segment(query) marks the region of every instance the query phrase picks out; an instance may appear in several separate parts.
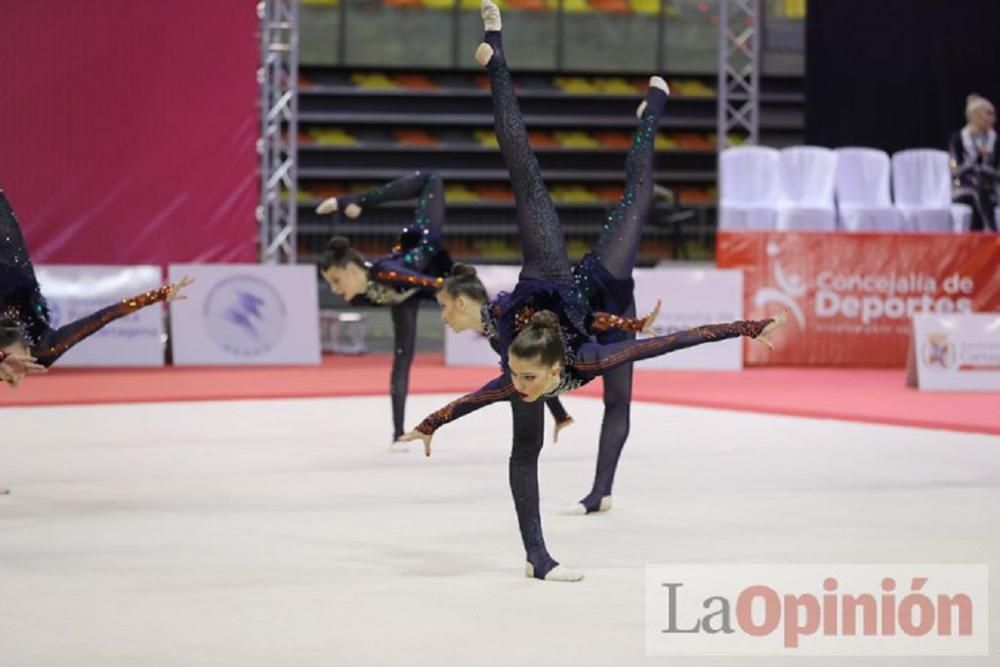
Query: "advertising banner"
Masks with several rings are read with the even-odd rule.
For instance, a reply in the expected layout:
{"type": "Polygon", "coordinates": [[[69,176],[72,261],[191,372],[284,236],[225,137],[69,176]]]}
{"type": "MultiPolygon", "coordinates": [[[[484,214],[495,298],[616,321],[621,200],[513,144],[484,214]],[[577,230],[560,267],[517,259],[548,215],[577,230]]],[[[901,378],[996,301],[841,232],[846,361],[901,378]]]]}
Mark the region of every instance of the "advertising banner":
{"type": "Polygon", "coordinates": [[[176,264],[169,267],[170,281],[176,281],[186,274],[196,281],[185,291],[189,299],[171,304],[171,326],[174,365],[231,365],[318,364],[320,360],[320,340],[318,322],[318,277],[314,266],[271,266],[251,264],[208,265],[176,264]]]}
{"type": "MultiPolygon", "coordinates": [[[[49,306],[51,326],[55,329],[92,314],[121,300],[162,286],[162,269],[158,266],[101,266],[37,265],[35,269],[41,290],[49,306]]],[[[56,364],[62,367],[82,366],[151,367],[164,365],[164,305],[154,304],[114,321],[70,349],[56,364]]]]}
{"type": "Polygon", "coordinates": [[[759,345],[746,346],[748,365],[790,365],[904,367],[914,314],[945,315],[1000,311],[1000,235],[976,234],[917,234],[720,232],[717,241],[717,266],[744,271],[744,311],[747,318],[762,318],[786,309],[790,312],[789,325],[775,334],[773,352],[759,345]]]}
{"type": "Polygon", "coordinates": [[[913,337],[910,347],[911,356],[908,362],[909,384],[918,386],[923,390],[956,391],[1000,391],[1000,313],[962,315],[918,315],[913,317],[913,337]]]}

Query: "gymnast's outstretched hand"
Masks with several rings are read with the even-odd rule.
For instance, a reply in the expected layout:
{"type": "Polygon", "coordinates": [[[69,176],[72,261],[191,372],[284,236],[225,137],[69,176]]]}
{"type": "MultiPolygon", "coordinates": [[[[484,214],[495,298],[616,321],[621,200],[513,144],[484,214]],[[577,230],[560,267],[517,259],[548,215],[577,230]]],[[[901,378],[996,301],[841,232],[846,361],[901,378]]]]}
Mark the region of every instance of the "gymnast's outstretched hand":
{"type": "Polygon", "coordinates": [[[788,315],[788,310],[785,310],[776,316],[771,321],[754,340],[758,341],[773,351],[774,345],[770,338],[774,331],[782,327],[787,323],[788,315]]]}
{"type": "Polygon", "coordinates": [[[408,442],[409,441],[422,440],[426,457],[430,457],[431,453],[431,446],[432,434],[426,434],[416,430],[414,430],[399,437],[398,441],[408,442]]]}
{"type": "Polygon", "coordinates": [[[556,421],[554,429],[553,438],[553,442],[556,443],[558,442],[560,433],[563,429],[573,424],[574,420],[572,417],[568,416],[565,420],[561,421],[556,421]]]}
{"type": "Polygon", "coordinates": [[[658,318],[661,308],[662,300],[658,300],[654,308],[644,319],[645,320],[640,333],[651,335],[655,334],[654,324],[658,318]]]}
{"type": "Polygon", "coordinates": [[[0,381],[6,384],[12,388],[16,388],[26,375],[30,375],[41,374],[47,372],[47,368],[37,362],[37,359],[26,354],[17,352],[13,352],[3,356],[0,362],[0,381]]]}
{"type": "Polygon", "coordinates": [[[38,363],[35,357],[17,352],[12,352],[3,357],[2,361],[0,361],[0,367],[16,374],[25,375],[29,375],[46,373],[48,369],[44,366],[38,363]]]}
{"type": "Polygon", "coordinates": [[[171,285],[166,298],[167,302],[179,301],[187,299],[187,296],[181,294],[183,290],[194,282],[194,279],[185,275],[175,284],[171,285]]]}

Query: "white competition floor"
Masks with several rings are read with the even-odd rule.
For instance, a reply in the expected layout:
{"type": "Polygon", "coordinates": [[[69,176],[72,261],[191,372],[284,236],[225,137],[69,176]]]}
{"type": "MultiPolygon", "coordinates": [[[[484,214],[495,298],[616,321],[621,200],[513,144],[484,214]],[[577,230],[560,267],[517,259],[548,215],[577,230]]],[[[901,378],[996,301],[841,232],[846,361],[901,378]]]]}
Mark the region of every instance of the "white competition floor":
{"type": "MultiPolygon", "coordinates": [[[[523,556],[507,486],[509,410],[497,405],[443,429],[434,440],[434,456],[387,453],[389,399],[371,398],[0,409],[0,484],[13,492],[0,498],[0,666],[147,666],[568,665],[995,665],[1000,646],[1000,591],[993,585],[990,658],[688,658],[644,656],[644,565],[668,563],[987,563],[1000,573],[1000,437],[643,404],[634,406],[632,436],[619,471],[613,512],[601,516],[565,517],[557,512],[585,493],[591,481],[601,403],[591,399],[567,399],[578,422],[542,454],[543,519],[550,551],[565,564],[587,572],[580,584],[550,584],[522,578],[523,556]]],[[[412,397],[408,414],[419,417],[449,397],[412,397]]]]}

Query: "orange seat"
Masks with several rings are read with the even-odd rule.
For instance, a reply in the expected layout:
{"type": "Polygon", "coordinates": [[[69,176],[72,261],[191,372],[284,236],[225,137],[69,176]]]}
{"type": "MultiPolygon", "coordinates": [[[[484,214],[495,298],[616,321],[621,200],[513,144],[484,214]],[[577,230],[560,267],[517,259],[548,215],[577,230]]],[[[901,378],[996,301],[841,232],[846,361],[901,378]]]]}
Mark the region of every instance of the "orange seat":
{"type": "Polygon", "coordinates": [[[632,14],[632,9],[627,0],[590,0],[590,4],[596,11],[604,13],[625,14],[632,14]]]}
{"type": "Polygon", "coordinates": [[[421,129],[399,129],[392,132],[397,143],[408,146],[431,146],[440,144],[440,140],[425,130],[421,129]]]}
{"type": "Polygon", "coordinates": [[[690,187],[685,187],[676,189],[676,194],[678,201],[685,204],[700,203],[712,203],[717,199],[712,192],[702,188],[690,187]]]}
{"type": "Polygon", "coordinates": [[[398,74],[393,77],[395,81],[403,87],[415,90],[435,90],[440,87],[425,74],[417,73],[409,74],[398,74]]]}
{"type": "Polygon", "coordinates": [[[614,203],[620,200],[624,193],[624,189],[620,186],[598,186],[593,188],[595,193],[599,199],[605,202],[614,203]]]}
{"type": "Polygon", "coordinates": [[[679,148],[689,150],[710,150],[714,149],[714,142],[710,135],[694,133],[678,133],[672,136],[679,148]]]}
{"type": "Polygon", "coordinates": [[[529,134],[529,142],[534,148],[543,147],[557,147],[559,144],[551,133],[540,131],[531,131],[529,134]]]}
{"type": "Polygon", "coordinates": [[[513,193],[505,186],[501,184],[477,184],[472,188],[479,196],[482,200],[497,201],[514,201],[513,193]]]}
{"type": "Polygon", "coordinates": [[[509,8],[525,11],[548,11],[549,8],[545,0],[508,0],[506,4],[509,8]]]}
{"type": "Polygon", "coordinates": [[[630,136],[623,132],[606,131],[602,132],[596,132],[594,135],[603,147],[612,148],[622,148],[626,149],[630,148],[632,144],[632,140],[630,136]]]}

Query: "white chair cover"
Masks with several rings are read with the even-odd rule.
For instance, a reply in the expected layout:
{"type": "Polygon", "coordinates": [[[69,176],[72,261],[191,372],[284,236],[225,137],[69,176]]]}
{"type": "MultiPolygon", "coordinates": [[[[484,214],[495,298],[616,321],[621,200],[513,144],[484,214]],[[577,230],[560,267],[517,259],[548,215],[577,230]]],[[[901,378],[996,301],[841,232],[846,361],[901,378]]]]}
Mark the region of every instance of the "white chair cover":
{"type": "Polygon", "coordinates": [[[953,203],[950,208],[954,233],[960,233],[969,232],[971,229],[971,224],[973,212],[972,207],[966,204],[957,203],[953,203]]]}
{"type": "Polygon", "coordinates": [[[890,157],[883,151],[867,148],[838,148],[835,152],[838,156],[836,178],[836,196],[839,210],[840,228],[852,232],[867,231],[892,232],[900,231],[902,224],[901,216],[892,204],[890,193],[890,157]]]}
{"type": "Polygon", "coordinates": [[[778,209],[777,229],[789,231],[836,231],[836,217],[834,203],[834,191],[836,179],[837,156],[831,149],[809,146],[799,146],[780,150],[779,167],[780,197],[778,209]]]}
{"type": "Polygon", "coordinates": [[[896,207],[902,214],[904,231],[943,233],[951,232],[968,224],[963,222],[967,207],[957,206],[953,208],[951,200],[951,175],[948,152],[931,149],[912,149],[898,152],[892,156],[892,180],[896,207]]]}
{"type": "Polygon", "coordinates": [[[775,226],[779,194],[778,175],[779,152],[773,148],[754,146],[742,146],[725,149],[719,156],[719,180],[720,194],[719,229],[773,230],[775,226]]]}

